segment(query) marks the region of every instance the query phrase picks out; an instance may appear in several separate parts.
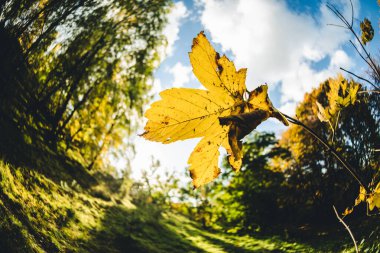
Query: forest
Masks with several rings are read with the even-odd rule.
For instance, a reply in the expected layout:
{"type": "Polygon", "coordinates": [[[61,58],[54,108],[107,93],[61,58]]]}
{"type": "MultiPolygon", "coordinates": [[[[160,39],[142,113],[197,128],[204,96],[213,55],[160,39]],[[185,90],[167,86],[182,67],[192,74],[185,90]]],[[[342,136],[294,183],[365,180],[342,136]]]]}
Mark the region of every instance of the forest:
{"type": "MultiPolygon", "coordinates": [[[[191,33],[191,38],[184,48],[195,86],[162,86],[156,91],[154,81],[168,54],[164,51],[172,45],[165,31],[172,21],[170,14],[182,2],[167,0],[0,0],[0,252],[237,252],[380,252],[380,61],[378,47],[380,1],[376,6],[376,19],[356,18],[356,1],[343,1],[350,11],[346,12],[334,1],[323,2],[323,7],[336,19],[325,29],[344,29],[349,35],[344,43],[356,56],[358,63],[348,70],[344,66],[318,83],[314,83],[291,113],[284,113],[270,83],[259,83],[249,87],[247,76],[251,69],[237,68],[239,59],[218,45],[208,28],[180,30],[178,34],[191,33]],[[189,165],[175,171],[165,170],[161,164],[166,157],[153,156],[150,165],[142,170],[133,166],[133,157],[148,150],[136,148],[136,138],[144,143],[159,142],[161,146],[193,138],[200,139],[185,158],[189,165]],[[280,130],[256,128],[265,121],[276,122],[280,130]],[[116,161],[123,161],[123,166],[118,166],[116,161]],[[138,170],[140,178],[133,177],[138,170]]],[[[203,1],[191,1],[195,7],[203,1]]]]}

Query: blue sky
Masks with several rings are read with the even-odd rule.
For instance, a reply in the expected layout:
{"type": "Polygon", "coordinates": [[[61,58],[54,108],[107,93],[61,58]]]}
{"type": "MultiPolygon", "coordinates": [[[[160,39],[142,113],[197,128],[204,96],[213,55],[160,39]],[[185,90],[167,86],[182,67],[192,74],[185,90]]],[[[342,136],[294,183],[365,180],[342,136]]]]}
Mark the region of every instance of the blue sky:
{"type": "MultiPolygon", "coordinates": [[[[340,66],[362,75],[366,69],[361,60],[348,43],[353,36],[343,29],[327,25],[328,23],[341,24],[327,8],[324,1],[296,0],[281,1],[277,0],[187,0],[185,1],[176,1],[173,9],[169,16],[169,23],[164,32],[168,39],[168,47],[161,63],[155,74],[153,94],[157,94],[162,90],[173,87],[186,87],[197,88],[201,86],[192,73],[188,53],[191,48],[192,40],[200,31],[204,30],[208,38],[218,52],[225,54],[234,61],[237,68],[248,67],[246,84],[248,89],[252,89],[263,83],[269,83],[269,95],[274,105],[282,111],[293,115],[296,104],[302,100],[303,95],[328,77],[337,75],[340,66]]],[[[160,160],[163,170],[176,171],[182,175],[187,163],[187,159],[198,140],[181,141],[167,145],[152,142],[136,137],[136,156],[132,163],[132,175],[138,179],[142,169],[149,169],[151,157],[160,160]]],[[[355,12],[355,26],[359,27],[360,20],[366,17],[370,19],[376,32],[374,42],[370,43],[369,50],[378,55],[378,28],[379,8],[376,1],[363,1],[353,0],[355,12]]],[[[285,128],[273,119],[259,127],[256,131],[274,131],[279,135],[285,128]]],[[[351,17],[351,8],[348,0],[333,0],[332,2],[349,20],[351,17]]]]}

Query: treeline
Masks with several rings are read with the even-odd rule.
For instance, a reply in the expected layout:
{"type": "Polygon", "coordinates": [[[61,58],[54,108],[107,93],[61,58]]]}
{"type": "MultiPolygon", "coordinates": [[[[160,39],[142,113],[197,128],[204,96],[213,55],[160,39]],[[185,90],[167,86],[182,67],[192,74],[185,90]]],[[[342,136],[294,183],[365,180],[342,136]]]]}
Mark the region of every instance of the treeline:
{"type": "MultiPolygon", "coordinates": [[[[157,162],[153,162],[151,170],[145,171],[141,182],[135,182],[131,188],[131,200],[137,205],[146,208],[151,202],[162,207],[176,210],[201,223],[204,228],[218,228],[227,232],[244,234],[260,232],[290,236],[306,236],[309,230],[331,231],[331,226],[340,226],[332,207],[336,206],[341,216],[346,208],[351,208],[359,194],[359,184],[331,153],[302,127],[297,125],[292,125],[279,137],[273,133],[255,132],[248,136],[243,146],[244,156],[242,169],[237,173],[233,172],[225,159],[223,172],[215,181],[195,190],[189,181],[188,187],[181,187],[178,181],[178,177],[171,173],[161,178],[157,170],[162,169],[157,162]]],[[[374,187],[380,178],[380,154],[379,150],[380,136],[380,96],[360,88],[355,103],[344,108],[338,107],[332,98],[332,92],[341,93],[335,88],[342,82],[348,86],[358,85],[354,81],[345,79],[340,75],[335,78],[330,78],[305,95],[304,100],[297,106],[296,117],[331,144],[355,170],[365,184],[374,187]],[[317,102],[326,108],[336,108],[331,113],[331,124],[321,121],[318,116],[319,109],[317,102]]],[[[366,215],[376,215],[377,210],[369,211],[366,202],[354,207],[354,212],[346,217],[350,222],[368,224],[368,220],[377,219],[366,215]]],[[[365,244],[378,249],[378,233],[380,228],[375,226],[367,226],[365,236],[376,235],[370,238],[375,244],[365,244]]],[[[358,232],[355,225],[354,232],[358,232]]]]}
{"type": "Polygon", "coordinates": [[[1,52],[0,107],[2,120],[12,121],[26,136],[26,141],[48,144],[51,148],[61,150],[69,154],[76,153],[76,159],[89,168],[102,161],[101,157],[106,151],[115,152],[118,145],[130,145],[122,139],[136,129],[137,117],[141,115],[142,107],[149,98],[150,83],[154,68],[159,63],[160,47],[165,45],[166,41],[161,31],[166,22],[166,17],[171,5],[171,1],[165,0],[142,1],[134,0],[112,0],[108,1],[94,0],[9,0],[0,4],[0,29],[2,44],[1,52]]]}
{"type": "MultiPolygon", "coordinates": [[[[250,233],[259,231],[283,234],[284,230],[290,231],[306,224],[310,227],[330,226],[339,223],[332,208],[333,204],[342,213],[348,208],[352,207],[359,194],[359,184],[332,154],[300,125],[292,125],[278,138],[275,134],[254,132],[247,139],[243,146],[244,154],[242,170],[237,173],[231,170],[225,161],[225,171],[217,181],[193,192],[192,187],[182,189],[178,194],[182,204],[175,204],[175,208],[199,221],[206,227],[219,227],[230,232],[250,233]]],[[[380,136],[380,98],[378,94],[360,90],[355,103],[343,108],[338,107],[331,93],[342,91],[334,90],[339,83],[349,86],[357,84],[340,76],[327,80],[305,96],[303,101],[297,106],[296,117],[331,144],[355,170],[365,184],[374,187],[380,178],[380,154],[379,150],[380,136]],[[332,125],[319,119],[317,102],[330,109],[332,125]]],[[[367,213],[375,215],[377,210],[370,212],[365,203],[357,206],[347,218],[364,221],[368,220],[367,213]]]]}

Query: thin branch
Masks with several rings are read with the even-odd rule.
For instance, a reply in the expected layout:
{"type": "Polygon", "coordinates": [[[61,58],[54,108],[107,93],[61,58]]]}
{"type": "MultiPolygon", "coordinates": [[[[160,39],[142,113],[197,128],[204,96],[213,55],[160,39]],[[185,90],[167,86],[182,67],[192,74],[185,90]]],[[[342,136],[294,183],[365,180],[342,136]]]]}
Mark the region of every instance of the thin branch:
{"type": "Polygon", "coordinates": [[[367,64],[368,65],[371,67],[372,70],[373,68],[370,62],[368,62],[368,61],[361,53],[357,47],[353,42],[354,41],[350,40],[349,41],[359,55],[367,64]]]}
{"type": "Polygon", "coordinates": [[[341,28],[347,29],[349,29],[345,26],[334,24],[327,24],[327,26],[333,26],[341,28]]]}
{"type": "Polygon", "coordinates": [[[356,241],[352,232],[349,227],[343,220],[339,215],[334,205],[333,208],[333,209],[336,215],[336,216],[341,223],[342,223],[345,228],[349,233],[349,234],[351,237],[353,242],[354,242],[356,253],[359,253],[358,247],[356,241]]]}
{"type": "Polygon", "coordinates": [[[376,89],[379,89],[379,87],[378,87],[373,83],[367,79],[364,78],[355,74],[352,72],[345,69],[341,67],[340,68],[340,69],[358,78],[359,79],[369,83],[370,84],[376,89]]]}
{"type": "Polygon", "coordinates": [[[367,90],[363,91],[359,91],[358,94],[365,93],[375,93],[380,94],[380,91],[376,90],[367,90]]]}
{"type": "Polygon", "coordinates": [[[313,130],[298,120],[291,117],[283,113],[281,113],[284,117],[288,119],[288,121],[294,124],[298,125],[302,127],[312,135],[326,147],[335,157],[343,166],[344,168],[350,172],[353,177],[359,184],[361,186],[368,192],[370,192],[369,188],[365,185],[363,181],[360,177],[356,172],[343,157],[339,154],[337,152],[330,144],[321,137],[313,130]]]}
{"type": "Polygon", "coordinates": [[[354,12],[354,9],[353,5],[352,0],[350,0],[351,10],[351,27],[353,27],[354,12]]]}
{"type": "Polygon", "coordinates": [[[350,40],[350,42],[354,47],[360,56],[377,75],[378,76],[380,76],[380,71],[376,66],[372,58],[366,49],[353,28],[353,25],[354,13],[352,1],[350,0],[351,8],[352,10],[351,25],[347,20],[342,14],[335,6],[328,3],[326,4],[327,8],[331,10],[346,26],[351,32],[352,33],[362,49],[366,57],[366,58],[363,56],[354,43],[350,40]]]}
{"type": "Polygon", "coordinates": [[[380,76],[380,72],[379,71],[376,67],[376,65],[373,60],[372,58],[366,49],[356,33],[351,26],[350,29],[353,34],[360,45],[363,51],[366,55],[368,60],[371,62],[370,66],[378,76],[380,76]]]}
{"type": "Polygon", "coordinates": [[[341,111],[340,109],[338,112],[338,113],[335,124],[335,126],[333,134],[333,138],[334,140],[334,135],[336,131],[338,124],[341,111]]]}
{"type": "Polygon", "coordinates": [[[350,27],[350,25],[343,15],[340,12],[335,6],[328,3],[326,4],[327,8],[329,8],[344,24],[348,27],[350,27]]]}

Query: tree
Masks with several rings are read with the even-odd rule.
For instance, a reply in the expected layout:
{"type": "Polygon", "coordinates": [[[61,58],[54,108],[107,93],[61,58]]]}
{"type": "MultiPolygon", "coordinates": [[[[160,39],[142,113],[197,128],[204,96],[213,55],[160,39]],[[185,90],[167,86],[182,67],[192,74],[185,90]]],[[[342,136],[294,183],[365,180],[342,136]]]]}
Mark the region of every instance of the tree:
{"type": "MultiPolygon", "coordinates": [[[[310,93],[305,95],[304,101],[297,107],[296,114],[298,119],[312,129],[329,142],[356,171],[365,183],[369,184],[376,173],[379,165],[379,154],[375,150],[380,140],[379,132],[380,128],[378,117],[379,113],[379,100],[378,96],[365,93],[358,93],[359,102],[342,109],[334,101],[329,95],[337,83],[344,82],[349,85],[354,85],[354,81],[349,81],[340,76],[336,78],[331,78],[324,82],[310,93]],[[316,102],[330,110],[334,103],[336,108],[332,114],[331,119],[332,124],[321,122],[317,116],[321,110],[316,102]]],[[[290,185],[296,186],[303,182],[302,190],[304,194],[302,198],[307,200],[318,214],[328,214],[333,204],[343,209],[358,195],[359,186],[347,171],[343,170],[340,164],[331,153],[321,147],[304,128],[298,125],[292,125],[283,135],[280,142],[282,147],[290,150],[293,159],[288,160],[290,166],[288,170],[290,185]]]]}
{"type": "Polygon", "coordinates": [[[10,36],[18,38],[28,68],[36,80],[24,84],[29,94],[25,97],[25,91],[15,92],[26,98],[27,109],[23,113],[24,117],[31,118],[38,125],[45,131],[44,139],[49,141],[52,147],[63,146],[67,151],[78,150],[82,155],[82,161],[88,161],[86,165],[91,169],[106,151],[113,152],[118,146],[124,143],[123,136],[127,136],[136,129],[136,119],[141,113],[142,107],[150,98],[148,94],[154,68],[159,61],[159,47],[165,46],[165,37],[160,33],[166,21],[166,15],[171,5],[169,0],[140,1],[130,0],[112,0],[107,2],[94,0],[36,1],[13,0],[7,2],[1,12],[2,16],[1,24],[7,31],[10,36]]]}

